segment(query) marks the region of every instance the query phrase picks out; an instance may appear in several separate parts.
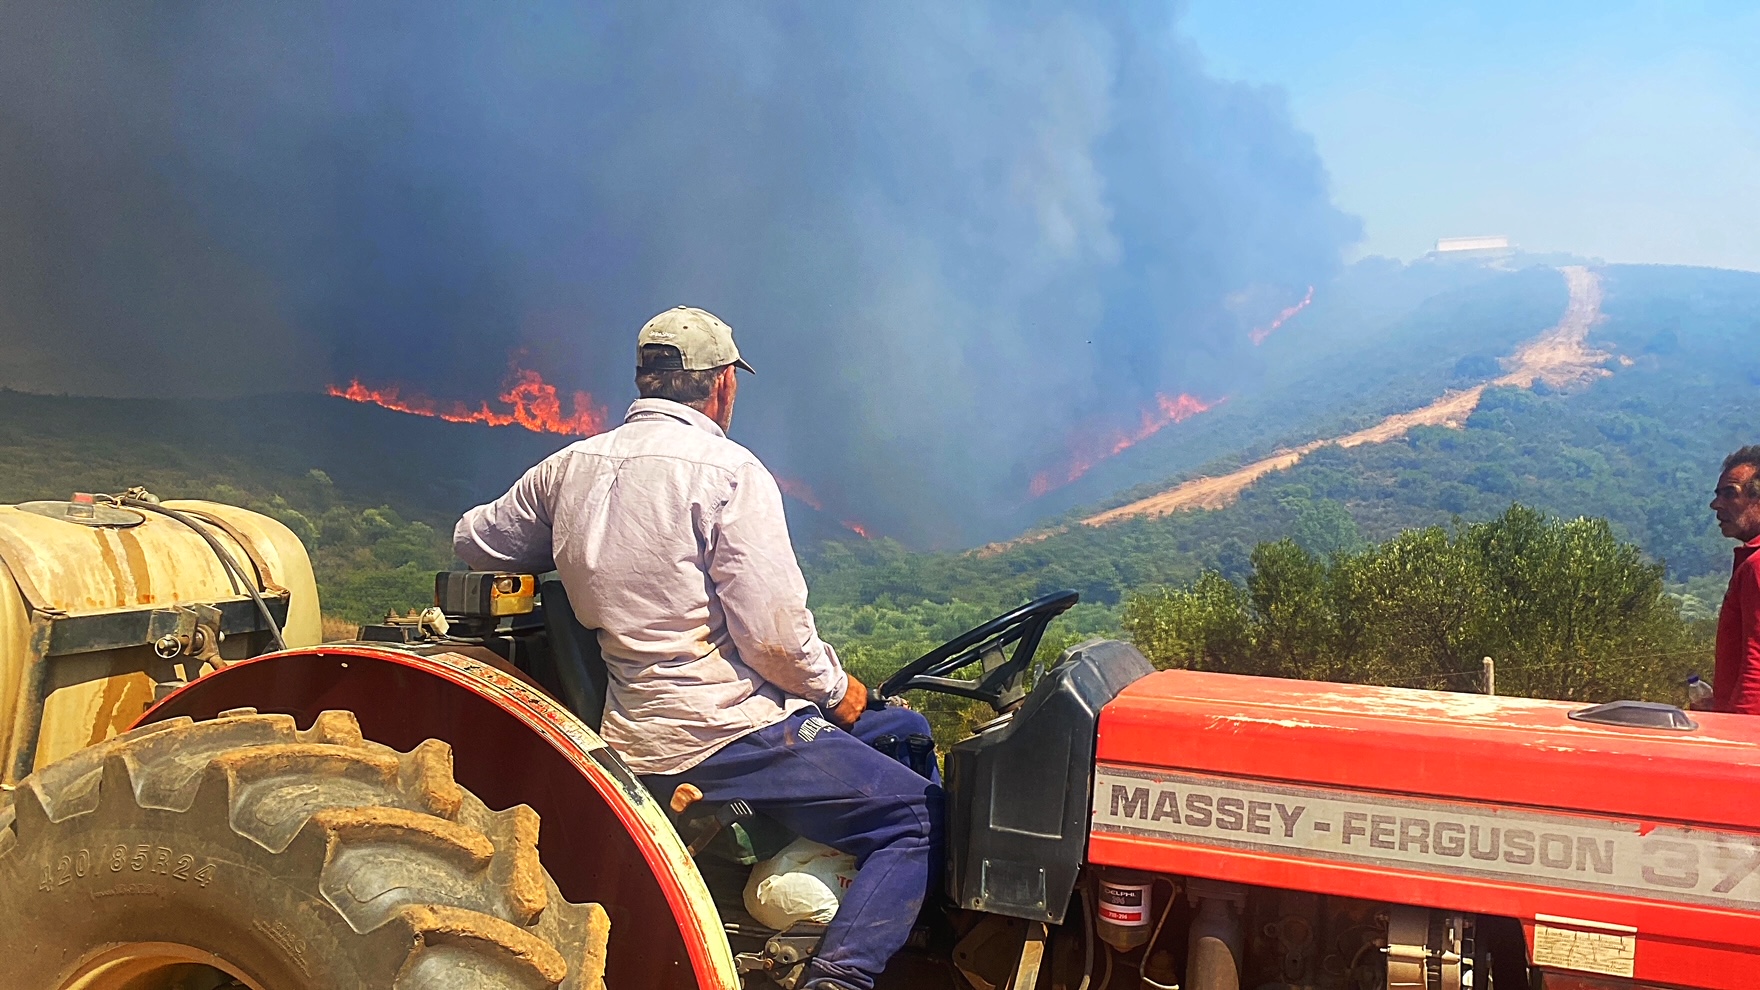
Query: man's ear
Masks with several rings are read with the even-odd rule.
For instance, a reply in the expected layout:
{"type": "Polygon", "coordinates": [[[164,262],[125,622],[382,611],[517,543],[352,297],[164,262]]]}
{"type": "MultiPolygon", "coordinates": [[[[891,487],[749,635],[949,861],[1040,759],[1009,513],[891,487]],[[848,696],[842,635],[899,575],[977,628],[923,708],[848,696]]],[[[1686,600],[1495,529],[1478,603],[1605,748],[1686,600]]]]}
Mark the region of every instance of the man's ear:
{"type": "Polygon", "coordinates": [[[733,366],[725,366],[714,382],[711,396],[705,410],[721,427],[724,431],[730,428],[732,412],[737,390],[737,381],[733,366]]]}

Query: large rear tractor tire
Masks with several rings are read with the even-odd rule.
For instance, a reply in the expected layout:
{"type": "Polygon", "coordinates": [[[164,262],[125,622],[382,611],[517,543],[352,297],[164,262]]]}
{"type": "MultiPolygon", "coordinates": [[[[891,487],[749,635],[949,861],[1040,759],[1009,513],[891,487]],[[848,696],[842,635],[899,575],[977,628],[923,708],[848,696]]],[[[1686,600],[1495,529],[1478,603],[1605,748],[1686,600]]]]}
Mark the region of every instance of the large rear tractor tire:
{"type": "Polygon", "coordinates": [[[241,709],[202,723],[180,718],[152,724],[81,751],[34,774],[0,802],[0,983],[11,990],[337,990],[363,988],[406,990],[601,990],[608,917],[602,906],[566,903],[538,860],[538,815],[525,805],[494,813],[453,781],[451,748],[433,739],[404,754],[364,739],[353,715],[328,711],[302,732],[291,717],[241,709]]]}

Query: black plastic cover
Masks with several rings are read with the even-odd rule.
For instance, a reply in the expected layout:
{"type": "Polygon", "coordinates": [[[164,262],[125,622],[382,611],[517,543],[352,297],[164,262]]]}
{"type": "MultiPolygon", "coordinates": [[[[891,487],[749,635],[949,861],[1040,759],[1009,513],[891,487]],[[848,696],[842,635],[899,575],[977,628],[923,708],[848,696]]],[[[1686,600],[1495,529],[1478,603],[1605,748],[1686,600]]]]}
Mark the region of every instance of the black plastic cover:
{"type": "Polygon", "coordinates": [[[946,756],[947,832],[946,890],[958,907],[1050,923],[1062,923],[1086,852],[1091,812],[1091,794],[1099,713],[1125,687],[1154,670],[1134,646],[1111,640],[1085,643],[1067,650],[1008,721],[951,747],[946,756]]]}

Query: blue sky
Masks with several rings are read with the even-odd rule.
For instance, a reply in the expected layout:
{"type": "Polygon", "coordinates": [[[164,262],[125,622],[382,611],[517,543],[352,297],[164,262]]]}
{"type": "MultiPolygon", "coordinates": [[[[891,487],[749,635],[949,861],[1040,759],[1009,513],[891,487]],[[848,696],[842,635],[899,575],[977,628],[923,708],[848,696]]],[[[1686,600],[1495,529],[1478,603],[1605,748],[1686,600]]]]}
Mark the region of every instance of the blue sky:
{"type": "Polygon", "coordinates": [[[1294,118],[1313,137],[1331,173],[1337,203],[1364,220],[1366,237],[1358,252],[1412,258],[1442,236],[1501,232],[1529,251],[1571,251],[1612,261],[1697,264],[1760,270],[1760,4],[1693,2],[1394,3],[1388,2],[1280,3],[1263,0],[1192,0],[1182,24],[1216,75],[1284,89],[1294,118]]]}

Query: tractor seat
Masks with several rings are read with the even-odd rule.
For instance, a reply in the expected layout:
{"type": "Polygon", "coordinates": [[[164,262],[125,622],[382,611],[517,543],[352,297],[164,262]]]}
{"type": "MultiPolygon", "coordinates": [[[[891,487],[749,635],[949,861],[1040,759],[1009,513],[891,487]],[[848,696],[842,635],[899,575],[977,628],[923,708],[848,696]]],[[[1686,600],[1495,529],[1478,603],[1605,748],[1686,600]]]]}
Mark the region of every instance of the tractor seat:
{"type": "Polygon", "coordinates": [[[585,628],[577,618],[561,581],[553,576],[539,583],[545,627],[550,646],[552,672],[533,671],[534,678],[547,685],[554,683],[560,700],[578,717],[597,733],[601,728],[608,687],[608,673],[595,630],[585,628]],[[544,673],[554,674],[553,678],[545,678],[544,673]]]}
{"type": "MultiPolygon", "coordinates": [[[[600,730],[608,686],[608,673],[595,631],[584,627],[575,615],[560,579],[550,578],[540,582],[544,621],[550,644],[552,670],[533,672],[540,683],[553,684],[559,699],[590,728],[600,730]]],[[[775,855],[795,837],[788,829],[739,800],[720,804],[697,801],[680,813],[669,814],[693,855],[712,858],[747,867],[775,855]]],[[[663,808],[671,804],[672,795],[655,794],[663,808]]]]}
{"type": "MultiPolygon", "coordinates": [[[[655,794],[697,863],[724,920],[726,933],[736,953],[736,965],[743,976],[762,974],[782,990],[794,990],[803,977],[806,965],[817,951],[825,926],[803,922],[782,933],[764,928],[744,910],[742,891],[751,866],[777,855],[797,834],[742,800],[727,802],[694,801],[678,813],[671,810],[671,794],[655,794]]],[[[552,577],[539,583],[545,627],[550,646],[551,671],[532,671],[534,678],[549,687],[572,712],[596,732],[601,728],[608,687],[608,673],[595,631],[585,627],[577,618],[560,580],[552,577]]]]}

